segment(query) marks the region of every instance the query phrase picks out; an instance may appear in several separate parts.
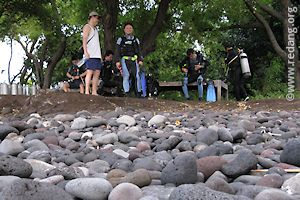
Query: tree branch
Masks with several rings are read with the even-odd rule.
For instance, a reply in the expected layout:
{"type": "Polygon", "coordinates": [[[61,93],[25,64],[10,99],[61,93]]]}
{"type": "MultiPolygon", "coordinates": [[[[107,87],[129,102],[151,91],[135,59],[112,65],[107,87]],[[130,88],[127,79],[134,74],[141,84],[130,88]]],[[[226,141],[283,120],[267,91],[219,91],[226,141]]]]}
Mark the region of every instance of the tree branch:
{"type": "Polygon", "coordinates": [[[21,74],[20,78],[20,82],[21,84],[25,84],[25,80],[24,82],[25,78],[25,76],[29,67],[28,65],[24,65],[20,71],[20,76],[21,74]]]}
{"type": "Polygon", "coordinates": [[[32,78],[33,72],[32,72],[25,78],[24,79],[24,83],[25,85],[28,81],[31,76],[32,78]]]}
{"type": "Polygon", "coordinates": [[[32,45],[30,49],[30,52],[33,52],[35,46],[38,40],[36,38],[32,43],[32,45]]]}
{"type": "Polygon", "coordinates": [[[161,0],[159,4],[158,10],[156,16],[154,23],[150,28],[145,34],[143,37],[142,42],[142,53],[144,56],[155,50],[155,41],[157,37],[161,31],[165,23],[166,23],[167,13],[171,0],[161,0]]]}
{"type": "Polygon", "coordinates": [[[11,83],[12,83],[10,79],[10,74],[11,64],[13,53],[13,44],[12,46],[13,40],[11,36],[10,38],[10,57],[8,65],[8,82],[11,83]]]}
{"type": "Polygon", "coordinates": [[[278,19],[283,23],[284,22],[284,18],[282,14],[271,7],[260,2],[256,0],[255,1],[260,8],[267,13],[272,16],[278,19]]]}
{"type": "Polygon", "coordinates": [[[41,84],[41,80],[42,82],[41,78],[43,78],[39,75],[41,75],[40,71],[41,73],[42,65],[37,61],[39,60],[35,58],[34,54],[33,54],[27,50],[26,46],[17,38],[16,40],[22,47],[25,52],[26,56],[30,59],[32,59],[34,65],[36,78],[37,78],[38,84],[42,85],[41,84]]]}
{"type": "Polygon", "coordinates": [[[44,78],[43,88],[45,89],[50,87],[52,75],[56,65],[62,57],[65,51],[66,47],[66,38],[67,37],[63,36],[61,41],[59,45],[57,50],[52,57],[52,58],[48,64],[44,78]]]}
{"type": "Polygon", "coordinates": [[[43,63],[45,60],[45,59],[47,52],[48,45],[48,41],[47,37],[46,37],[42,45],[41,49],[40,53],[41,51],[40,58],[40,65],[43,65],[43,63]]]}
{"type": "MultiPolygon", "coordinates": [[[[254,22],[251,21],[244,24],[233,24],[225,26],[221,26],[216,28],[217,27],[206,27],[202,29],[196,29],[200,32],[219,31],[224,31],[234,29],[241,29],[239,28],[246,29],[259,28],[263,28],[262,24],[256,21],[254,22]]],[[[181,31],[184,29],[176,29],[176,31],[181,31]]]]}
{"type": "Polygon", "coordinates": [[[255,10],[252,4],[252,3],[249,2],[249,0],[244,0],[245,3],[247,7],[250,11],[256,18],[259,22],[261,22],[265,28],[270,40],[273,47],[276,52],[283,60],[287,60],[287,53],[282,49],[278,43],[276,38],[269,24],[265,18],[255,10]]]}
{"type": "Polygon", "coordinates": [[[34,60],[35,60],[35,59],[34,55],[30,52],[29,52],[27,48],[27,43],[26,46],[17,38],[15,40],[19,43],[25,52],[26,56],[31,59],[34,60]]]}
{"type": "MultiPolygon", "coordinates": [[[[23,71],[25,67],[23,66],[19,72],[15,75],[13,77],[10,83],[13,83],[17,77],[21,74],[22,74],[22,70],[23,71]]],[[[20,81],[21,83],[21,80],[20,81]]]]}

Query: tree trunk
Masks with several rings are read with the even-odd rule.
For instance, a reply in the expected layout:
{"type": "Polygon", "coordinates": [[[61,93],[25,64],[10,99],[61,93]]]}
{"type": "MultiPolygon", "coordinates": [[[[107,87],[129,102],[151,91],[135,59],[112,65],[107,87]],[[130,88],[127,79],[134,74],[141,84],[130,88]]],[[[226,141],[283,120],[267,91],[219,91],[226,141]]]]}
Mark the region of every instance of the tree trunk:
{"type": "Polygon", "coordinates": [[[262,23],[262,24],[265,28],[267,34],[273,47],[273,48],[278,55],[285,61],[287,60],[287,53],[282,49],[278,43],[276,38],[268,22],[265,18],[264,16],[257,12],[257,8],[254,8],[254,5],[249,0],[245,0],[243,1],[247,4],[246,5],[250,11],[255,17],[258,21],[262,23]]]}
{"type": "Polygon", "coordinates": [[[171,0],[161,0],[159,4],[158,10],[156,16],[154,23],[150,28],[145,34],[142,39],[142,55],[145,56],[154,51],[155,49],[156,44],[155,42],[157,37],[161,32],[163,28],[163,27],[166,23],[167,17],[167,13],[171,0]]]}
{"type": "Polygon", "coordinates": [[[293,24],[288,22],[289,14],[296,15],[296,13],[289,13],[287,8],[291,7],[291,0],[279,0],[282,6],[281,13],[278,12],[272,8],[266,5],[261,4],[256,2],[257,7],[253,6],[253,1],[248,0],[244,0],[245,4],[258,21],[262,23],[265,28],[268,35],[271,43],[275,51],[282,59],[286,64],[286,70],[288,73],[288,66],[289,66],[288,62],[291,61],[288,56],[289,56],[289,52],[287,48],[288,47],[294,48],[294,52],[291,53],[294,54],[294,58],[292,61],[294,62],[295,72],[296,85],[295,86],[297,90],[300,90],[300,64],[299,55],[296,38],[296,32],[293,36],[289,30],[294,29],[293,24]],[[258,8],[260,8],[267,13],[276,18],[282,23],[282,27],[284,42],[284,48],[281,48],[268,22],[263,15],[258,12],[258,8]],[[290,45],[292,42],[293,46],[290,45]]]}
{"type": "Polygon", "coordinates": [[[8,83],[11,84],[10,72],[11,66],[11,62],[13,54],[13,40],[10,36],[10,57],[8,65],[8,83]]]}
{"type": "Polygon", "coordinates": [[[25,78],[28,68],[29,68],[28,65],[27,65],[23,66],[23,67],[20,72],[20,83],[23,84],[25,83],[25,78]]]}
{"type": "MultiPolygon", "coordinates": [[[[37,40],[35,41],[33,41],[32,48],[29,51],[27,48],[28,44],[24,45],[19,39],[16,39],[16,40],[22,47],[25,52],[26,56],[30,59],[32,60],[34,68],[33,71],[36,77],[36,79],[37,85],[42,86],[42,82],[43,78],[42,73],[42,63],[38,62],[38,61],[35,57],[33,53],[34,48],[33,47],[36,44],[37,40]]],[[[27,68],[24,72],[25,73],[27,72],[27,68]]],[[[24,75],[25,77],[25,74],[24,75]]]]}
{"type": "Polygon", "coordinates": [[[109,50],[114,50],[115,46],[115,38],[114,38],[116,30],[118,13],[119,11],[119,0],[103,0],[103,4],[106,10],[105,13],[102,18],[103,22],[104,32],[104,49],[109,50]]]}
{"type": "Polygon", "coordinates": [[[66,47],[66,37],[63,37],[61,42],[57,50],[48,64],[44,78],[44,80],[42,88],[45,89],[50,88],[51,81],[53,74],[53,72],[57,63],[59,62],[63,55],[65,51],[66,47]]]}

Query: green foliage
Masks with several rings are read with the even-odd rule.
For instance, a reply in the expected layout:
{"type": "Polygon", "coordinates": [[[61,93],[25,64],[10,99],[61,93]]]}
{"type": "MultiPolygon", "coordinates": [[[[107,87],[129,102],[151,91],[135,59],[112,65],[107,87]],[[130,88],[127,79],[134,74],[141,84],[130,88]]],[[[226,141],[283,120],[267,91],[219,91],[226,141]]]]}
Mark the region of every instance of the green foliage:
{"type": "MultiPolygon", "coordinates": [[[[183,78],[178,66],[185,56],[187,48],[195,48],[195,41],[199,41],[203,53],[210,63],[206,73],[206,79],[225,79],[226,66],[224,62],[225,53],[223,43],[230,42],[245,50],[248,56],[253,77],[248,82],[250,92],[252,96],[261,97],[277,96],[283,98],[287,90],[286,81],[286,70],[281,60],[276,57],[265,31],[259,27],[251,28],[255,20],[246,7],[244,1],[225,0],[217,0],[213,1],[205,0],[186,1],[182,0],[171,0],[166,20],[160,34],[156,40],[156,50],[145,57],[145,66],[148,72],[153,73],[160,81],[178,81],[183,78]]],[[[90,11],[95,10],[101,14],[105,13],[104,1],[98,0],[51,0],[0,0],[0,38],[2,39],[8,36],[16,38],[26,38],[30,44],[38,40],[32,53],[42,62],[49,63],[63,37],[67,37],[67,46],[63,57],[56,66],[53,77],[53,83],[65,79],[65,74],[71,55],[76,53],[81,44],[81,35],[82,27],[87,21],[87,16],[90,11]]],[[[123,25],[125,21],[132,21],[135,29],[135,34],[140,40],[154,23],[160,1],[134,0],[119,0],[119,8],[118,23],[115,37],[123,35],[123,25]]],[[[282,25],[275,20],[271,25],[275,35],[282,35],[282,25]]],[[[181,92],[166,92],[160,97],[178,99],[182,97],[181,92]]],[[[280,6],[279,1],[269,0],[261,0],[259,1],[271,6],[277,10],[280,6]]],[[[100,31],[100,41],[103,42],[103,31],[100,31]]],[[[283,42],[283,38],[279,38],[280,46],[283,42]]],[[[298,13],[296,19],[300,18],[298,13]]]]}
{"type": "Polygon", "coordinates": [[[33,18],[31,18],[27,20],[20,20],[19,24],[17,25],[15,25],[15,27],[14,31],[20,35],[25,36],[32,39],[38,39],[40,37],[41,33],[41,29],[42,29],[41,25],[38,20],[39,19],[33,18]],[[25,27],[27,28],[24,28],[25,27]]]}
{"type": "Polygon", "coordinates": [[[271,60],[270,65],[266,70],[263,82],[265,83],[263,87],[263,92],[267,92],[277,90],[281,87],[278,88],[279,85],[283,83],[282,82],[284,78],[284,63],[277,57],[276,57],[271,60]]]}
{"type": "Polygon", "coordinates": [[[163,91],[159,94],[159,98],[161,99],[165,99],[179,101],[184,101],[184,98],[181,91],[163,91]]]}
{"type": "Polygon", "coordinates": [[[99,0],[91,0],[87,1],[83,0],[69,0],[70,4],[68,8],[67,6],[67,10],[66,14],[71,13],[71,15],[68,15],[68,17],[72,25],[81,25],[81,26],[86,23],[87,23],[88,18],[88,14],[92,11],[97,11],[100,15],[103,11],[103,5],[102,7],[99,0]]]}
{"type": "Polygon", "coordinates": [[[72,56],[77,54],[79,48],[82,44],[81,42],[81,38],[80,33],[76,33],[69,37],[68,36],[66,49],[64,55],[64,56],[58,63],[55,69],[52,80],[52,85],[53,85],[61,81],[67,80],[66,74],[67,70],[70,65],[72,56]]]}
{"type": "Polygon", "coordinates": [[[71,58],[67,56],[60,60],[61,61],[57,64],[56,71],[55,69],[52,81],[52,85],[54,85],[59,82],[62,81],[68,80],[67,76],[66,75],[68,69],[71,64],[71,58]]]}
{"type": "Polygon", "coordinates": [[[273,55],[269,53],[267,58],[265,58],[271,60],[270,61],[269,65],[261,66],[260,66],[263,70],[263,75],[261,75],[255,74],[251,83],[252,87],[253,96],[259,98],[263,97],[266,98],[273,98],[275,97],[280,98],[284,98],[287,93],[287,85],[288,84],[283,81],[285,76],[284,72],[285,70],[284,64],[278,57],[274,57],[273,55]],[[259,83],[264,83],[262,84],[259,83]]]}
{"type": "MultiPolygon", "coordinates": [[[[141,39],[141,38],[149,29],[152,25],[155,19],[155,17],[157,10],[157,6],[156,6],[150,3],[152,2],[146,1],[142,1],[122,0],[124,1],[120,1],[120,15],[119,15],[117,28],[116,35],[119,36],[123,35],[123,26],[125,22],[129,22],[133,23],[134,27],[134,33],[137,37],[141,39]]],[[[163,31],[167,30],[169,25],[166,24],[163,31]]]]}
{"type": "Polygon", "coordinates": [[[171,35],[166,33],[159,36],[157,40],[157,50],[149,55],[145,58],[145,64],[148,69],[148,71],[156,75],[160,80],[165,81],[176,81],[182,79],[182,73],[180,72],[179,65],[186,55],[186,50],[191,47],[191,41],[179,32],[171,35]]]}

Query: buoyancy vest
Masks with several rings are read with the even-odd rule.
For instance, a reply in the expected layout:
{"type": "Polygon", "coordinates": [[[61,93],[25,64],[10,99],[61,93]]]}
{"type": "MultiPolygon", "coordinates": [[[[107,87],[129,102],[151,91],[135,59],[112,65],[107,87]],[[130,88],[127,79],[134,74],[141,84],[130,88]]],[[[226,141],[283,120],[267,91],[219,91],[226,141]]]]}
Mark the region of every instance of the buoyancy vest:
{"type": "Polygon", "coordinates": [[[123,36],[120,44],[120,53],[121,57],[126,56],[133,56],[138,55],[138,42],[136,36],[128,37],[123,36]]]}

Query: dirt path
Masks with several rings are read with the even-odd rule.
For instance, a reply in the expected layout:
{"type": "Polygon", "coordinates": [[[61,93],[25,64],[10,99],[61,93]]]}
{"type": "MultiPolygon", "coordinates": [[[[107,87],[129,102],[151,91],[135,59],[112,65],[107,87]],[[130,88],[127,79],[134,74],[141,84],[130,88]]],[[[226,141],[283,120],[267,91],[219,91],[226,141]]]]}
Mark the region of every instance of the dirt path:
{"type": "Polygon", "coordinates": [[[187,111],[197,109],[202,110],[202,109],[239,111],[246,110],[253,110],[257,111],[262,110],[274,111],[283,110],[289,111],[290,110],[299,110],[300,106],[300,98],[291,102],[284,99],[275,99],[267,100],[249,101],[246,103],[239,103],[232,101],[227,101],[212,103],[189,101],[182,102],[158,99],[142,99],[118,97],[109,97],[85,95],[74,93],[50,92],[41,92],[35,96],[20,96],[4,95],[0,96],[0,107],[1,115],[7,115],[22,116],[37,112],[42,115],[61,113],[75,113],[81,110],[85,110],[94,113],[104,110],[113,110],[117,107],[122,107],[142,110],[161,111],[187,111]]]}

